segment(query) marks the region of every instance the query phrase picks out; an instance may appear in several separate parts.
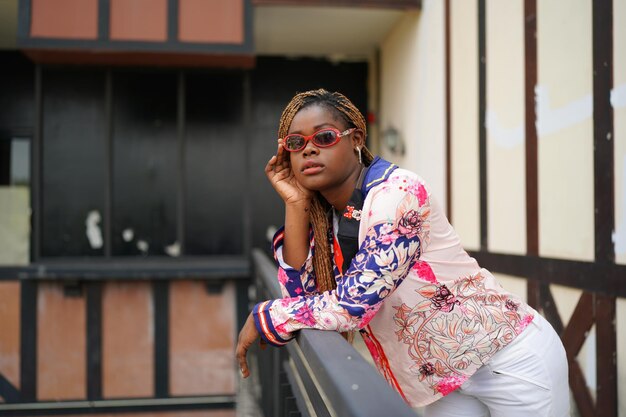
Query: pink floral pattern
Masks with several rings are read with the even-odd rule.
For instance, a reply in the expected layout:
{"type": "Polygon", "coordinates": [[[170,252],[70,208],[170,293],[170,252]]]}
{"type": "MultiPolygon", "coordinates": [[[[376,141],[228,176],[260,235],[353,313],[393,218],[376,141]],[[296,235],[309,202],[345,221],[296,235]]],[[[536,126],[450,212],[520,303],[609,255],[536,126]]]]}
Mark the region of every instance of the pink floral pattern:
{"type": "Polygon", "coordinates": [[[422,406],[454,391],[494,354],[508,344],[532,322],[535,313],[528,305],[502,289],[491,274],[478,266],[461,247],[458,238],[441,212],[434,217],[438,223],[433,225],[432,211],[442,209],[432,205],[428,190],[420,178],[410,172],[399,169],[370,190],[365,199],[359,237],[360,248],[345,274],[341,275],[335,265],[336,291],[317,293],[312,261],[315,244],[311,235],[311,253],[300,269],[286,265],[282,259],[282,231],[278,232],[274,244],[275,257],[279,263],[279,283],[286,298],[258,304],[253,311],[258,329],[266,340],[278,346],[287,342],[299,329],[308,328],[342,331],[359,330],[381,374],[413,406],[422,406]],[[456,250],[440,254],[430,246],[456,250]],[[431,239],[437,239],[437,245],[431,245],[431,239]]]}
{"type": "Polygon", "coordinates": [[[451,376],[445,378],[438,382],[436,386],[436,390],[444,396],[445,396],[452,392],[461,386],[468,378],[465,376],[451,376]]]}
{"type": "Polygon", "coordinates": [[[423,261],[417,261],[413,267],[414,272],[422,279],[428,282],[433,283],[437,283],[437,279],[428,263],[423,261]]]}
{"type": "Polygon", "coordinates": [[[397,311],[394,318],[398,340],[406,345],[408,354],[414,364],[412,368],[420,380],[429,383],[434,392],[446,395],[465,381],[468,377],[463,373],[472,364],[480,367],[498,350],[507,344],[529,324],[534,317],[530,314],[522,316],[518,312],[521,302],[511,298],[511,294],[503,294],[491,289],[487,289],[484,284],[485,277],[481,273],[453,281],[450,289],[445,285],[424,285],[417,292],[425,299],[412,307],[405,304],[392,307],[397,311]],[[462,304],[464,308],[457,311],[454,307],[462,304]],[[489,333],[485,335],[480,329],[488,329],[489,333]]]}

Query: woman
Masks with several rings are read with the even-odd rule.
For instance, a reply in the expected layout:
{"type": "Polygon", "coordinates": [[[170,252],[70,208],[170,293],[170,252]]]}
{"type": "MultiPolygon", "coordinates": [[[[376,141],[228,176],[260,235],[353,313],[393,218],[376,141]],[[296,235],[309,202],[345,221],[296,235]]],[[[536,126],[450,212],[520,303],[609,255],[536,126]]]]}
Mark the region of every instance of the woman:
{"type": "Polygon", "coordinates": [[[278,279],[285,298],[257,303],[238,336],[237,356],[243,377],[250,375],[245,353],[260,335],[262,342],[282,347],[299,329],[310,328],[347,332],[359,330],[380,372],[411,406],[425,406],[426,416],[569,416],[569,397],[566,357],[561,341],[549,324],[528,305],[502,288],[488,271],[482,268],[462,249],[461,242],[420,176],[373,156],[365,147],[366,125],[363,116],[345,96],[320,89],[295,95],[281,116],[277,151],[265,168],[266,175],[285,203],[285,226],[274,236],[274,253],[279,266],[278,279]]]}

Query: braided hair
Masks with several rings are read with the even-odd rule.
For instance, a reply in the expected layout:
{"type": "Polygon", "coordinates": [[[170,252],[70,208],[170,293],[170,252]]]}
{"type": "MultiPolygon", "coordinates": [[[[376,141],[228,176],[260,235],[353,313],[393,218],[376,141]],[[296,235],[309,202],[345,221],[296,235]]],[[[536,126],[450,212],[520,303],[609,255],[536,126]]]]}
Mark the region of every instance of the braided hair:
{"type": "MultiPolygon", "coordinates": [[[[367,132],[365,119],[361,113],[351,101],[343,95],[337,92],[330,92],[324,89],[318,89],[300,93],[294,96],[281,115],[278,132],[278,137],[285,137],[296,114],[302,109],[315,105],[322,106],[328,109],[339,119],[345,122],[348,128],[359,128],[365,136],[367,132]]],[[[315,239],[315,247],[313,253],[313,263],[318,291],[323,292],[335,289],[337,285],[334,275],[332,263],[331,247],[327,238],[331,225],[327,214],[331,205],[322,197],[320,193],[316,191],[311,203],[310,219],[315,239]]],[[[368,167],[374,159],[372,153],[364,146],[361,150],[363,163],[368,167]]]]}

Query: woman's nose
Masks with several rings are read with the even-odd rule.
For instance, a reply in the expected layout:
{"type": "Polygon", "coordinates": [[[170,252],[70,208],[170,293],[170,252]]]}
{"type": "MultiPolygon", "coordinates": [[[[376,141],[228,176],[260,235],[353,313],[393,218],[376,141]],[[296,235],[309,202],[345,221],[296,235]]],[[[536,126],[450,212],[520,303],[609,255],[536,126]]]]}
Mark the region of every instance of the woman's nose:
{"type": "Polygon", "coordinates": [[[319,150],[315,145],[312,140],[308,140],[306,144],[304,149],[303,150],[303,156],[309,156],[313,154],[318,154],[319,150]]]}

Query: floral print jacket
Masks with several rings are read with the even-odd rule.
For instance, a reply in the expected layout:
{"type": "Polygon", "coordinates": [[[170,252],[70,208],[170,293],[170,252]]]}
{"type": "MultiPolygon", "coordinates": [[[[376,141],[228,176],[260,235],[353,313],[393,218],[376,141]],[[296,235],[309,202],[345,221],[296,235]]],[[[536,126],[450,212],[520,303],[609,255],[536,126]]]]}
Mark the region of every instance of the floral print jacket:
{"type": "Polygon", "coordinates": [[[279,230],[274,239],[274,253],[279,266],[278,277],[285,298],[258,303],[253,310],[255,324],[262,337],[272,345],[281,346],[289,341],[297,330],[307,328],[341,331],[359,330],[379,371],[411,406],[424,406],[457,389],[480,367],[524,330],[533,319],[535,311],[519,299],[502,288],[490,272],[482,268],[463,250],[460,240],[421,178],[415,174],[377,158],[367,172],[363,188],[365,198],[360,217],[358,242],[360,248],[343,276],[335,264],[336,290],[321,293],[317,292],[311,254],[316,248],[311,236],[311,251],[303,266],[298,270],[285,263],[282,257],[283,231],[279,230]]]}

